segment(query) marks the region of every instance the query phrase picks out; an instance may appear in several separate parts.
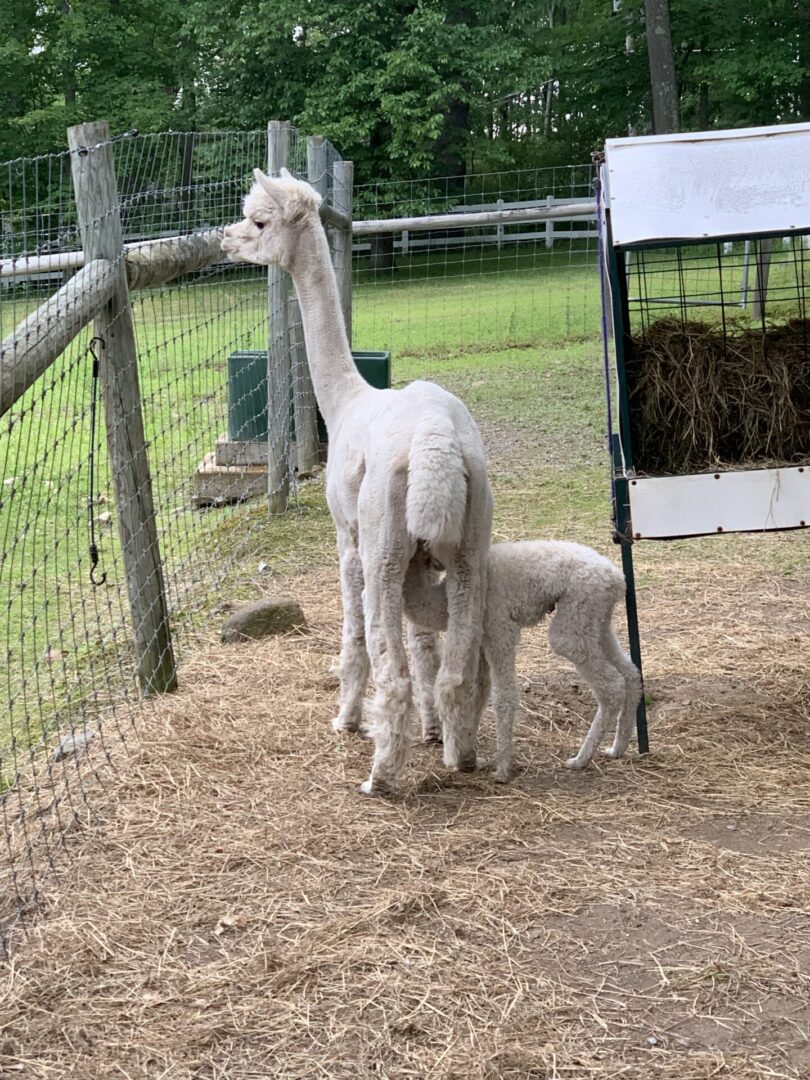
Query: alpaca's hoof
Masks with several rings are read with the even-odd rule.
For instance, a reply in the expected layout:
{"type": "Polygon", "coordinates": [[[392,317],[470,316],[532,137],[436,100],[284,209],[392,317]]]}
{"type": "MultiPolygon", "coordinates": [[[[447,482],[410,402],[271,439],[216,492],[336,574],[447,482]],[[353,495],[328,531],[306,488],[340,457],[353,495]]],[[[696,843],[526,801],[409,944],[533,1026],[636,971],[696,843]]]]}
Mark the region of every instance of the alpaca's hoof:
{"type": "Polygon", "coordinates": [[[443,739],[441,731],[437,730],[431,730],[423,733],[423,741],[425,745],[443,745],[443,739]]]}
{"type": "Polygon", "coordinates": [[[359,721],[347,720],[339,716],[331,721],[331,725],[334,731],[339,733],[348,732],[357,732],[360,726],[359,721]]]}
{"type": "Polygon", "coordinates": [[[498,767],[493,771],[492,775],[495,782],[500,783],[508,783],[511,777],[511,771],[506,767],[498,767]]]}
{"type": "Polygon", "coordinates": [[[452,771],[469,773],[484,769],[487,763],[485,758],[478,756],[472,756],[464,759],[455,765],[450,767],[452,771]]]}
{"type": "Polygon", "coordinates": [[[568,759],[564,762],[564,766],[569,769],[576,770],[583,770],[589,762],[576,756],[568,759]]]}
{"type": "Polygon", "coordinates": [[[393,794],[393,790],[391,786],[386,783],[372,777],[360,785],[359,789],[360,793],[369,796],[387,796],[393,794]]]}
{"type": "Polygon", "coordinates": [[[620,759],[623,755],[623,750],[612,745],[611,747],[602,749],[601,753],[606,757],[612,759],[620,759]]]}

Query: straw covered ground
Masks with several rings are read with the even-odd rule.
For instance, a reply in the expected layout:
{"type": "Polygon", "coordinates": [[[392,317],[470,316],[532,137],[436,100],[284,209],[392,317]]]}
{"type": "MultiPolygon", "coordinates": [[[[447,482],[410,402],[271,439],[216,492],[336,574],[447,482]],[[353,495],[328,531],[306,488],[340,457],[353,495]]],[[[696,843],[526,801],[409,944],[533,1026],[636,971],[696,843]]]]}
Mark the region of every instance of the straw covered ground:
{"type": "MultiPolygon", "coordinates": [[[[336,684],[329,671],[339,640],[339,593],[334,555],[326,543],[321,560],[258,587],[295,593],[310,620],[309,634],[226,648],[212,638],[183,668],[182,690],[154,708],[120,777],[102,793],[61,874],[44,880],[41,908],[5,971],[0,1000],[0,1077],[162,1077],[186,1080],[319,1077],[442,1080],[797,1078],[810,1076],[810,861],[810,755],[807,738],[809,577],[803,536],[783,534],[637,547],[653,753],[570,773],[560,763],[578,746],[593,712],[589,694],[565,664],[548,654],[542,627],[527,634],[520,659],[524,696],[518,731],[519,776],[505,788],[488,777],[446,775],[436,750],[416,745],[402,797],[367,801],[356,792],[369,767],[369,743],[332,734],[336,684]]],[[[492,454],[497,536],[565,534],[609,551],[604,467],[597,433],[568,438],[557,460],[540,446],[556,419],[501,422],[496,406],[478,408],[492,454]]],[[[578,394],[591,376],[566,367],[514,376],[517,385],[578,394]]],[[[473,373],[448,382],[474,400],[478,377],[473,373]]],[[[482,732],[483,753],[492,757],[491,721],[482,732]]]]}

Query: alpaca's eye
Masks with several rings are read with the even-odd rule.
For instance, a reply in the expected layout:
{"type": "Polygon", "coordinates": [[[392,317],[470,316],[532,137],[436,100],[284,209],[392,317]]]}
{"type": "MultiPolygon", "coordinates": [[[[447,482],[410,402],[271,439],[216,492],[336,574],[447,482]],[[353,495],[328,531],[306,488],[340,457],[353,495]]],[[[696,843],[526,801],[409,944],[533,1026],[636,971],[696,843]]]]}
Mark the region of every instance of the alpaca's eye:
{"type": "Polygon", "coordinates": [[[266,222],[261,222],[257,221],[255,222],[257,229],[262,230],[265,226],[266,222]]]}

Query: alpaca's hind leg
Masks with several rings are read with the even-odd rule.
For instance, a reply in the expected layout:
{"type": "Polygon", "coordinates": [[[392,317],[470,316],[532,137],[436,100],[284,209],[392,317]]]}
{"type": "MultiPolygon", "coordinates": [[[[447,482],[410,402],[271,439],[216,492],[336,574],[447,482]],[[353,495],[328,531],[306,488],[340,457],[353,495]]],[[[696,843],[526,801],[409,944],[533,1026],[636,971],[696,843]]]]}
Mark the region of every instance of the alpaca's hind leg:
{"type": "Polygon", "coordinates": [[[370,669],[365,637],[363,606],[363,574],[361,561],[357,548],[348,532],[339,529],[338,540],[340,563],[340,575],[344,615],[341,653],[338,668],[341,685],[339,715],[331,722],[336,731],[357,731],[362,719],[362,706],[370,669]]]}
{"type": "Polygon", "coordinates": [[[371,708],[372,722],[370,732],[376,745],[371,777],[360,787],[363,794],[384,793],[395,789],[408,757],[410,745],[410,720],[411,684],[402,630],[404,577],[413,547],[404,530],[397,527],[404,519],[406,482],[404,474],[389,479],[387,488],[361,490],[359,503],[360,535],[364,582],[363,602],[366,640],[377,692],[371,708]]]}
{"type": "Polygon", "coordinates": [[[472,771],[481,764],[475,754],[479,716],[476,706],[478,673],[482,633],[483,599],[485,584],[481,558],[468,559],[467,554],[460,552],[452,563],[447,564],[446,583],[448,606],[448,624],[442,660],[435,686],[435,699],[442,725],[445,764],[448,768],[463,771],[472,771]]]}
{"type": "Polygon", "coordinates": [[[581,677],[588,683],[597,700],[597,712],[578,754],[564,762],[567,768],[582,769],[589,763],[604,734],[606,724],[618,716],[625,703],[625,679],[604,654],[599,628],[602,619],[595,619],[589,614],[585,603],[568,610],[565,604],[560,604],[549,629],[549,643],[554,652],[572,661],[581,677]]]}
{"type": "Polygon", "coordinates": [[[414,694],[421,723],[423,740],[427,743],[440,743],[442,735],[434,704],[434,687],[439,665],[439,644],[438,635],[430,631],[421,629],[409,621],[407,625],[408,642],[413,664],[413,680],[414,694]]]}
{"type": "Polygon", "coordinates": [[[520,634],[518,627],[501,625],[498,642],[487,641],[486,666],[492,677],[492,701],[496,724],[496,766],[493,776],[499,782],[507,782],[511,777],[513,754],[513,729],[515,715],[519,706],[520,695],[515,672],[516,657],[520,634]]]}
{"type": "Polygon", "coordinates": [[[643,690],[640,672],[629,656],[621,647],[612,626],[608,624],[603,632],[602,639],[605,654],[622,675],[625,683],[625,696],[624,705],[618,718],[614,741],[611,747],[605,750],[606,757],[619,758],[626,752],[633,731],[637,709],[643,690]]]}
{"type": "Polygon", "coordinates": [[[484,764],[475,756],[479,716],[476,706],[478,667],[482,640],[486,584],[486,564],[492,516],[492,501],[485,475],[472,474],[470,478],[470,493],[467,510],[468,534],[453,553],[442,554],[441,560],[446,568],[446,587],[448,622],[441,665],[436,681],[435,696],[443,731],[445,766],[467,772],[484,764]]]}

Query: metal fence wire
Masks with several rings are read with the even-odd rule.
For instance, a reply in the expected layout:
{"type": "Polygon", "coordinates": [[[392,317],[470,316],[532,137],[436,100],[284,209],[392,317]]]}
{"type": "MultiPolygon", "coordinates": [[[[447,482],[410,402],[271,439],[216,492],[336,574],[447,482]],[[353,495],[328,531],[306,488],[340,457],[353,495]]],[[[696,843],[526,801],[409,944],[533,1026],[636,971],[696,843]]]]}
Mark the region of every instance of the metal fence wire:
{"type": "MultiPolygon", "coordinates": [[[[260,548],[267,501],[246,499],[266,484],[265,469],[247,489],[244,470],[217,472],[217,446],[228,440],[228,358],[251,352],[266,356],[268,341],[267,270],[223,261],[127,294],[124,306],[114,304],[125,262],[124,248],[109,258],[82,259],[82,242],[119,219],[125,244],[196,235],[239,219],[254,167],[267,165],[266,131],[130,136],[89,146],[81,152],[87,173],[93,174],[98,156],[112,151],[118,182],[117,206],[80,224],[73,194],[70,153],[6,163],[2,197],[2,383],[0,525],[6,704],[0,723],[0,780],[5,852],[0,907],[3,942],[14,920],[36,901],[39,878],[55,868],[74,826],[92,811],[91,787],[105,782],[142,718],[148,679],[140,668],[139,651],[152,652],[159,677],[171,683],[174,665],[194,637],[202,615],[217,605],[224,582],[260,548]],[[122,447],[140,426],[151,490],[129,490],[127,498],[154,505],[154,537],[121,530],[121,494],[144,473],[145,461],[122,462],[122,447]],[[148,638],[163,633],[154,606],[162,591],[171,623],[171,645],[148,638]],[[110,357],[131,331],[137,340],[137,366],[110,357]],[[87,311],[100,295],[111,297],[98,318],[87,322],[87,311]],[[88,324],[68,341],[70,313],[88,324]],[[147,572],[133,580],[132,558],[147,572]],[[43,273],[24,273],[41,267],[43,258],[53,264],[43,273]],[[133,381],[141,399],[133,405],[133,381]]],[[[306,142],[292,129],[287,158],[292,171],[306,176],[306,142]]],[[[249,414],[248,401],[230,400],[230,412],[253,434],[267,419],[249,414]]],[[[289,446],[289,410],[280,437],[289,446]]]]}
{"type": "MultiPolygon", "coordinates": [[[[0,586],[4,617],[6,706],[0,715],[0,787],[4,856],[0,858],[0,944],[35,903],[44,874],[57,872],[77,826],[92,817],[97,789],[111,782],[150,706],[150,693],[174,686],[176,665],[264,556],[268,510],[296,504],[296,475],[313,470],[321,457],[300,315],[289,279],[272,268],[231,264],[218,255],[218,228],[237,219],[255,167],[286,163],[296,175],[307,176],[333,208],[352,213],[351,175],[328,140],[304,137],[287,124],[250,132],[171,133],[92,138],[93,125],[84,125],[86,138],[69,151],[0,165],[0,361],[0,586]],[[287,392],[263,397],[250,368],[265,373],[269,364],[286,364],[287,392]]],[[[591,221],[528,225],[357,236],[354,244],[330,228],[334,267],[347,288],[345,311],[350,319],[353,269],[354,348],[392,351],[394,357],[428,355],[438,340],[452,350],[587,334],[598,328],[595,234],[591,221]],[[513,297],[515,276],[536,283],[518,306],[513,297]],[[426,295],[441,282],[445,304],[426,304],[426,295]],[[478,311],[475,297],[488,289],[486,316],[478,311]],[[557,286],[553,304],[544,285],[553,271],[557,286]]],[[[587,166],[362,187],[354,190],[354,217],[385,218],[479,207],[582,199],[592,193],[593,172],[587,166]]]]}

